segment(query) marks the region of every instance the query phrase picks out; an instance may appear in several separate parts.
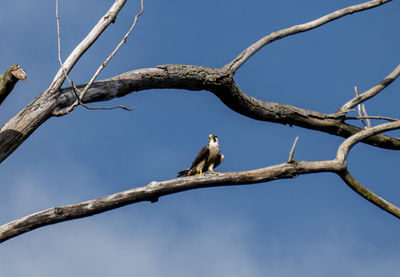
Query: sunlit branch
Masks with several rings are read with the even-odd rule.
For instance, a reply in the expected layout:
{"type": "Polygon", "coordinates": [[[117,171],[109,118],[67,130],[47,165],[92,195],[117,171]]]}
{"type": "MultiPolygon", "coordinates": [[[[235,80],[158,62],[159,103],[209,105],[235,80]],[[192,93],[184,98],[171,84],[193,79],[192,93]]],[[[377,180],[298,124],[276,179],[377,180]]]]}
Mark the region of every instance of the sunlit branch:
{"type": "Polygon", "coordinates": [[[385,88],[391,84],[400,74],[400,63],[387,77],[378,84],[347,102],[339,109],[338,109],[336,113],[346,113],[350,110],[355,107],[359,104],[371,98],[380,92],[385,88]]]}
{"type": "Polygon", "coordinates": [[[375,0],[356,5],[347,7],[336,11],[317,19],[300,25],[296,25],[279,31],[274,32],[264,37],[255,43],[250,46],[236,57],[235,59],[224,67],[226,70],[232,73],[236,72],[238,68],[244,64],[250,57],[256,53],[265,46],[270,43],[288,36],[307,31],[318,27],[332,21],[347,15],[362,11],[373,8],[391,1],[392,0],[375,0]]]}

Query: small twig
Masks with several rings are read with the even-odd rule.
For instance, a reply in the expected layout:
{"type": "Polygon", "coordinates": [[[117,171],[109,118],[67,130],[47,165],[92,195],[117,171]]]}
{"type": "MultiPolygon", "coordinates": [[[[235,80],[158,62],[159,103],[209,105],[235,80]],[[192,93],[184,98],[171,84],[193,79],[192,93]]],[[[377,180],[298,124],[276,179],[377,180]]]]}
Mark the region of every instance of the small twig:
{"type": "Polygon", "coordinates": [[[56,0],[56,12],[57,30],[57,34],[58,52],[58,57],[59,63],[63,72],[64,76],[71,85],[73,88],[76,95],[80,94],[80,93],[79,89],[75,86],[73,82],[69,77],[66,71],[61,58],[61,40],[60,29],[59,10],[59,2],[60,1],[56,0]]]}
{"type": "MultiPolygon", "coordinates": [[[[357,106],[358,117],[360,117],[360,119],[363,115],[361,111],[361,106],[360,104],[358,105],[357,106]]],[[[355,86],[354,89],[356,97],[358,97],[358,93],[357,86],[355,86]]],[[[360,120],[362,124],[364,127],[365,129],[366,127],[366,125],[364,119],[362,119],[360,120]]]]}
{"type": "Polygon", "coordinates": [[[345,120],[352,120],[369,119],[384,120],[391,121],[398,121],[399,119],[389,117],[381,116],[358,116],[356,117],[345,117],[345,120]]]}
{"type": "Polygon", "coordinates": [[[365,104],[362,104],[361,106],[363,115],[366,119],[367,124],[366,128],[371,128],[371,122],[369,118],[368,119],[368,115],[366,111],[365,104]]]}
{"type": "Polygon", "coordinates": [[[295,148],[299,137],[298,135],[295,139],[291,149],[289,155],[288,163],[292,163],[296,161],[294,159],[293,157],[295,150],[295,148]]]}
{"type": "Polygon", "coordinates": [[[105,68],[108,63],[114,56],[126,41],[128,37],[132,32],[137,23],[139,17],[143,14],[144,10],[144,4],[143,0],[141,0],[141,8],[140,12],[136,15],[132,24],[128,31],[116,47],[106,59],[107,60],[103,61],[94,74],[83,90],[84,91],[79,91],[79,95],[74,103],[70,106],[64,110],[60,111],[56,111],[54,115],[58,116],[63,115],[69,113],[75,109],[79,105],[81,105],[88,109],[95,110],[107,110],[120,108],[129,111],[134,110],[124,107],[126,106],[121,105],[109,108],[102,107],[98,108],[90,108],[83,104],[83,99],[85,95],[102,70],[105,68]]]}
{"type": "Polygon", "coordinates": [[[115,106],[111,107],[90,107],[83,103],[79,104],[81,105],[85,108],[89,110],[106,110],[121,109],[129,111],[132,111],[136,109],[136,107],[128,108],[122,105],[115,106]]]}

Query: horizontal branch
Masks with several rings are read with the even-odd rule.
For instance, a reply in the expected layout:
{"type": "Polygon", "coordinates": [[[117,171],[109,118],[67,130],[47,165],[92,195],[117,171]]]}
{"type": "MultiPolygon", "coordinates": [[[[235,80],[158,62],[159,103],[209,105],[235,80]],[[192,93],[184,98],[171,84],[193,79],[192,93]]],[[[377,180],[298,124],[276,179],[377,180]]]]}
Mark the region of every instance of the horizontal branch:
{"type": "Polygon", "coordinates": [[[217,175],[195,176],[180,178],[159,182],[152,182],[148,185],[117,193],[96,199],[76,204],[53,208],[29,215],[0,226],[0,242],[3,242],[14,237],[38,228],[49,225],[69,220],[90,216],[131,204],[145,201],[156,202],[159,197],[179,192],[196,189],[219,186],[228,186],[250,184],[273,181],[277,179],[294,178],[302,174],[331,171],[334,172],[342,168],[336,161],[322,161],[320,162],[297,162],[280,164],[260,169],[250,171],[226,173],[217,175]]]}
{"type": "Polygon", "coordinates": [[[336,11],[317,19],[300,25],[296,25],[279,31],[274,32],[264,37],[250,46],[241,53],[231,62],[224,67],[227,70],[233,73],[241,66],[252,56],[256,53],[262,48],[268,44],[288,36],[307,31],[318,27],[347,15],[362,11],[373,8],[391,1],[392,0],[374,0],[371,1],[352,6],[347,7],[336,11]]]}
{"type": "Polygon", "coordinates": [[[147,185],[107,196],[72,205],[53,208],[32,214],[13,221],[0,226],[0,243],[19,235],[41,227],[69,220],[90,216],[131,204],[146,201],[154,202],[158,201],[159,197],[189,190],[211,187],[241,185],[273,181],[279,179],[294,178],[300,175],[321,172],[331,172],[339,174],[348,185],[368,200],[398,217],[400,209],[388,202],[383,200],[362,186],[347,172],[346,165],[346,160],[348,153],[353,145],[366,137],[378,132],[400,128],[400,121],[376,126],[370,129],[364,130],[357,134],[345,140],[338,149],[338,153],[335,159],[328,161],[319,161],[311,162],[305,161],[299,162],[289,159],[289,162],[249,171],[236,172],[199,176],[198,175],[158,182],[154,181],[147,185]]]}
{"type": "MultiPolygon", "coordinates": [[[[290,105],[270,102],[259,100],[246,94],[239,89],[233,79],[232,74],[228,74],[222,69],[185,65],[165,65],[154,68],[150,68],[131,71],[102,81],[95,82],[84,97],[83,102],[85,103],[109,100],[116,97],[121,97],[132,92],[151,89],[170,88],[201,91],[205,90],[213,93],[227,106],[234,111],[251,118],[258,120],[298,126],[346,138],[362,130],[361,128],[343,122],[343,118],[336,114],[326,114],[299,108],[290,105]]],[[[379,147],[391,149],[400,149],[400,140],[383,135],[375,135],[364,140],[363,142],[379,147]]],[[[61,109],[68,106],[75,101],[76,97],[72,88],[64,88],[58,102],[58,108],[61,109]]]]}
{"type": "MultiPolygon", "coordinates": [[[[247,95],[238,88],[231,74],[227,74],[223,69],[219,69],[187,65],[165,65],[152,68],[135,70],[107,79],[95,82],[86,93],[82,103],[104,101],[124,96],[132,92],[152,89],[169,88],[200,91],[205,90],[213,93],[227,106],[234,111],[251,118],[258,120],[298,126],[346,138],[361,131],[362,129],[343,122],[344,118],[336,114],[326,114],[299,108],[289,105],[263,101],[247,95]]],[[[76,100],[76,95],[71,87],[60,90],[61,92],[51,93],[47,90],[37,97],[27,106],[5,124],[0,130],[0,163],[4,160],[28,138],[30,134],[34,131],[57,111],[70,105],[76,100]]],[[[362,142],[383,148],[400,150],[400,140],[379,134],[367,138],[362,142]]],[[[86,86],[82,85],[77,88],[86,86]]]]}

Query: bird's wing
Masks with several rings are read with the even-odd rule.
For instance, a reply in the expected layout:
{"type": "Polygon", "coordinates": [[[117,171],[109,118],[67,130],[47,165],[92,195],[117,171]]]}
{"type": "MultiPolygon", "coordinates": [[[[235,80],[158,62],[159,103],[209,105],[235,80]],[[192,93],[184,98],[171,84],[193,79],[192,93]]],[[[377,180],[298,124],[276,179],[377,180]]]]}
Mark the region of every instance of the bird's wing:
{"type": "Polygon", "coordinates": [[[223,154],[219,154],[216,159],[215,163],[214,164],[214,168],[215,168],[220,165],[223,160],[224,160],[224,156],[223,154]]]}
{"type": "Polygon", "coordinates": [[[206,159],[209,154],[210,151],[209,150],[208,146],[204,146],[199,152],[192,164],[191,168],[192,168],[198,165],[202,160],[206,159]]]}

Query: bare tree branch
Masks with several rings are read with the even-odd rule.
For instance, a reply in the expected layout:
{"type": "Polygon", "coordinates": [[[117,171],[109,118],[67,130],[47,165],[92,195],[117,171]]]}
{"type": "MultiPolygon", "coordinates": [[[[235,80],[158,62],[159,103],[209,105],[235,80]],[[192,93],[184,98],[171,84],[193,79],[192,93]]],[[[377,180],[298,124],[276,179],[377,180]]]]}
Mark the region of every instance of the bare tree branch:
{"type": "MultiPolygon", "coordinates": [[[[348,124],[344,123],[342,115],[334,114],[326,114],[299,108],[284,104],[262,101],[247,95],[238,88],[231,74],[226,74],[223,70],[198,66],[182,65],[163,65],[156,68],[150,68],[131,71],[99,82],[95,82],[82,102],[92,102],[109,100],[115,97],[121,97],[133,91],[164,88],[171,88],[200,91],[205,90],[214,93],[223,103],[234,111],[251,118],[258,120],[298,126],[331,134],[343,137],[348,137],[362,130],[361,128],[348,124]]],[[[400,149],[400,140],[383,135],[376,135],[366,139],[363,142],[379,147],[391,149],[400,149]]],[[[63,90],[58,103],[59,108],[66,107],[76,99],[70,87],[63,90]]]]}
{"type": "Polygon", "coordinates": [[[57,103],[57,99],[59,95],[59,90],[66,76],[79,59],[86,51],[97,39],[108,26],[115,21],[117,15],[127,1],[125,0],[116,0],[107,12],[92,29],[89,33],[78,45],[72,52],[63,64],[55,76],[48,89],[38,96],[27,106],[0,128],[0,162],[6,158],[16,149],[43,123],[52,116],[57,103]]]}
{"type": "Polygon", "coordinates": [[[193,176],[168,180],[168,181],[157,182],[153,181],[148,185],[117,193],[107,196],[76,204],[53,208],[32,214],[13,221],[0,226],[0,243],[19,235],[41,227],[69,220],[90,216],[131,204],[144,201],[157,202],[159,197],[184,191],[209,187],[241,185],[272,181],[277,179],[294,178],[299,175],[322,172],[331,172],[339,174],[347,184],[355,190],[362,196],[376,205],[396,216],[400,218],[400,209],[371,192],[362,186],[347,172],[346,165],[346,159],[352,146],[363,139],[376,133],[400,128],[400,121],[388,123],[364,130],[357,134],[345,140],[338,149],[336,158],[328,161],[321,161],[309,162],[305,161],[299,162],[284,163],[250,171],[223,173],[216,175],[212,174],[204,176],[193,176]]]}
{"type": "Polygon", "coordinates": [[[378,84],[347,102],[339,109],[338,109],[336,113],[346,113],[353,108],[359,104],[371,98],[380,92],[385,88],[391,84],[400,74],[400,63],[387,77],[378,84]]]}
{"type": "Polygon", "coordinates": [[[202,188],[218,186],[227,186],[249,184],[272,181],[273,180],[287,178],[293,178],[301,174],[312,173],[326,171],[334,171],[339,169],[337,162],[331,161],[325,161],[321,162],[305,162],[285,163],[250,171],[226,173],[215,175],[210,174],[205,176],[193,176],[175,179],[159,182],[152,182],[148,185],[117,193],[108,196],[72,205],[53,208],[29,215],[6,224],[0,226],[0,242],[4,241],[40,227],[65,221],[89,216],[117,208],[122,206],[145,201],[156,202],[159,197],[188,190],[202,188]]]}
{"type": "Polygon", "coordinates": [[[337,173],[343,180],[347,185],[364,198],[375,205],[391,214],[400,219],[400,208],[385,200],[366,188],[361,184],[346,170],[337,173]]]}
{"type": "Polygon", "coordinates": [[[17,64],[15,64],[8,68],[7,71],[2,75],[0,75],[0,106],[3,102],[11,92],[13,89],[16,83],[20,80],[26,81],[26,74],[24,70],[17,64]]]}
{"type": "MultiPolygon", "coordinates": [[[[128,37],[132,32],[137,23],[138,18],[143,14],[144,9],[144,5],[143,0],[141,0],[141,10],[137,13],[131,26],[127,32],[119,43],[109,56],[101,64],[90,80],[86,85],[82,91],[78,91],[79,93],[77,98],[74,103],[65,110],[61,111],[55,111],[54,114],[56,116],[64,115],[69,113],[73,110],[80,104],[88,109],[92,109],[99,110],[97,109],[107,110],[121,108],[129,111],[133,109],[129,109],[124,106],[120,105],[115,107],[107,108],[99,107],[101,108],[90,108],[81,102],[82,100],[88,90],[100,73],[114,56],[126,41],[128,37]]],[[[57,23],[58,35],[59,33],[58,7],[58,0],[57,1],[57,23]]],[[[73,86],[73,82],[70,82],[76,91],[77,88],[73,86]]],[[[68,78],[67,73],[65,72],[66,78],[68,78]]],[[[60,53],[59,59],[61,63],[60,53]]],[[[58,40],[59,45],[61,40],[58,40]]],[[[60,66],[63,68],[63,65],[60,66]]],[[[60,50],[60,45],[59,48],[60,50]]]]}
{"type": "Polygon", "coordinates": [[[347,117],[346,115],[345,119],[348,120],[352,120],[369,119],[385,120],[390,121],[396,121],[400,119],[398,119],[389,117],[381,116],[363,116],[351,117],[347,117]]]}
{"type": "Polygon", "coordinates": [[[375,0],[356,5],[347,7],[324,16],[318,19],[299,25],[297,25],[269,34],[250,46],[236,57],[235,59],[224,67],[225,69],[233,74],[237,71],[237,69],[241,66],[253,55],[266,45],[282,38],[292,35],[310,30],[316,28],[329,22],[340,18],[347,15],[362,11],[376,7],[391,1],[392,0],[375,0]]]}
{"type": "Polygon", "coordinates": [[[115,22],[116,17],[125,4],[127,0],[116,0],[107,12],[98,22],[92,29],[84,39],[78,44],[65,61],[62,66],[57,73],[49,87],[48,91],[54,91],[58,90],[61,86],[65,79],[65,75],[68,74],[79,59],[100,36],[104,31],[111,23],[115,22]]]}
{"type": "Polygon", "coordinates": [[[379,133],[400,128],[400,120],[396,121],[379,125],[364,130],[350,137],[343,142],[340,146],[338,150],[336,159],[340,161],[341,162],[345,162],[345,161],[350,150],[355,144],[361,141],[365,140],[365,138],[375,135],[379,133]]]}
{"type": "Polygon", "coordinates": [[[289,154],[288,163],[290,163],[295,162],[294,158],[293,158],[295,150],[295,149],[299,136],[296,136],[296,137],[292,146],[291,150],[289,154]]]}
{"type": "MultiPolygon", "coordinates": [[[[186,65],[164,65],[153,68],[134,70],[105,80],[94,82],[85,95],[82,101],[84,103],[104,101],[123,96],[134,91],[163,88],[171,88],[200,91],[204,90],[212,92],[227,106],[233,110],[245,116],[258,120],[298,126],[347,138],[363,129],[343,122],[345,118],[340,114],[326,114],[299,108],[284,104],[262,101],[243,93],[237,86],[232,75],[220,69],[186,65]]],[[[37,97],[26,107],[4,125],[0,130],[0,162],[7,158],[23,141],[43,123],[52,116],[54,111],[70,106],[77,98],[72,88],[61,89],[61,93],[51,93],[47,90],[37,97]]],[[[379,134],[366,138],[363,142],[379,147],[390,149],[400,149],[400,139],[379,134]]],[[[86,85],[78,86],[79,90],[86,85]]]]}

